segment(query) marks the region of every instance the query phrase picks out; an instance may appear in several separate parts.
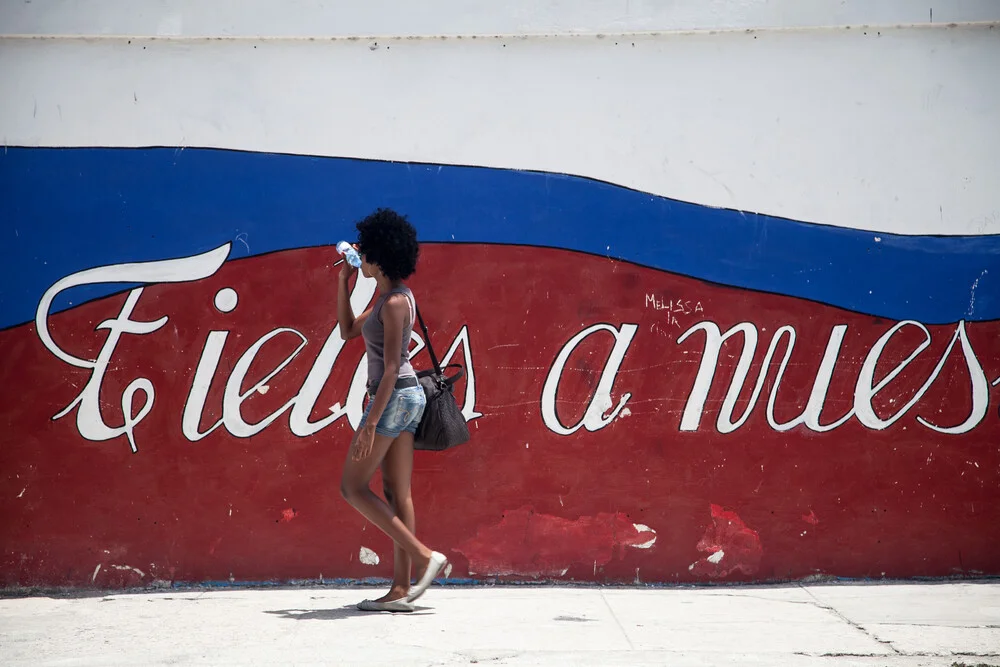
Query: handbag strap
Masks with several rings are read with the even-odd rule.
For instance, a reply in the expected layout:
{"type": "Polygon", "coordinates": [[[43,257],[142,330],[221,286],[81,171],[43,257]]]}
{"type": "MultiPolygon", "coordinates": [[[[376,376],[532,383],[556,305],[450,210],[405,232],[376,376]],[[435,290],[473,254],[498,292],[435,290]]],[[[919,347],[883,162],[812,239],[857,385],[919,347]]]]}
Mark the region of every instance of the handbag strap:
{"type": "Polygon", "coordinates": [[[442,373],[437,373],[432,369],[417,371],[417,378],[432,377],[448,386],[452,386],[464,376],[464,368],[459,364],[449,364],[446,366],[442,367],[442,373]],[[443,372],[449,369],[458,369],[450,378],[443,372]]]}
{"type": "Polygon", "coordinates": [[[414,304],[417,316],[423,335],[425,344],[430,355],[434,370],[437,375],[442,375],[442,370],[440,364],[432,346],[426,325],[420,313],[419,309],[414,302],[414,304]]]}

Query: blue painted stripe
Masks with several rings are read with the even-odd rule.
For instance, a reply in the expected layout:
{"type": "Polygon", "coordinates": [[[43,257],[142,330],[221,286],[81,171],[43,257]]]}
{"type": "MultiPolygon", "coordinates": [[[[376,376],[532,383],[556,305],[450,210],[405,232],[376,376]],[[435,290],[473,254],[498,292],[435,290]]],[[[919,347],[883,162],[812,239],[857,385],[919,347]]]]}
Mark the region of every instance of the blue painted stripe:
{"type": "MultiPolygon", "coordinates": [[[[571,249],[623,259],[723,284],[795,296],[893,319],[913,318],[928,323],[1000,319],[1000,235],[961,237],[895,236],[814,224],[681,202],[583,178],[532,172],[470,167],[426,165],[205,149],[78,149],[9,148],[0,155],[0,211],[4,242],[0,247],[0,328],[31,320],[42,293],[57,280],[73,272],[99,265],[191,255],[234,240],[232,258],[298,247],[329,244],[354,235],[353,222],[380,205],[407,212],[423,240],[526,244],[571,249]]],[[[96,286],[77,290],[55,302],[59,310],[108,293],[122,286],[96,286]]]]}

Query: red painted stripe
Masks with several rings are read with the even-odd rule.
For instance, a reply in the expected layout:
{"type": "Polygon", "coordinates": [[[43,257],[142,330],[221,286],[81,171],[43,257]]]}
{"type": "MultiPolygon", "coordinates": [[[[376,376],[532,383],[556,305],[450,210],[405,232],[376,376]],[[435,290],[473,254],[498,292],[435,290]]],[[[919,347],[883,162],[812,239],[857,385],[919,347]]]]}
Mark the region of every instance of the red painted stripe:
{"type": "MultiPolygon", "coordinates": [[[[819,422],[828,425],[855,408],[859,374],[874,346],[896,323],[783,297],[741,291],[573,252],[489,246],[427,246],[412,284],[440,355],[467,326],[468,345],[454,359],[473,367],[476,388],[471,442],[447,453],[417,453],[413,486],[421,539],[450,556],[453,577],[562,578],[593,581],[773,580],[819,573],[851,577],[1000,573],[994,529],[1000,519],[1000,464],[997,387],[987,389],[988,409],[976,425],[961,435],[940,434],[916,418],[944,427],[959,425],[973,412],[973,377],[959,336],[944,363],[938,364],[960,326],[928,326],[929,344],[871,399],[875,418],[887,419],[920,393],[899,419],[881,431],[861,424],[856,416],[826,433],[800,426],[781,432],[768,425],[767,408],[788,337],[777,347],[755,407],[741,427],[720,434],[718,417],[743,344],[739,335],[725,341],[696,431],[679,430],[703,358],[704,332],[677,339],[698,322],[711,321],[723,330],[750,322],[761,338],[731,419],[737,422],[747,405],[772,336],[786,324],[796,331],[795,346],[774,400],[773,420],[786,423],[804,410],[834,326],[847,326],[819,422]],[[578,333],[601,322],[621,331],[636,325],[609,393],[614,406],[631,394],[615,419],[596,409],[587,426],[562,436],[544,422],[541,396],[559,352],[578,333]]],[[[122,395],[137,378],[147,378],[156,394],[151,408],[134,429],[136,455],[123,435],[102,443],[84,440],[77,424],[79,405],[59,420],[51,419],[82,394],[92,374],[55,358],[30,325],[0,333],[0,398],[4,406],[0,453],[0,581],[5,585],[128,585],[157,579],[246,581],[389,575],[392,544],[344,503],[337,490],[351,432],[345,417],[304,438],[292,433],[288,409],[253,437],[234,437],[235,417],[196,442],[184,435],[181,420],[209,331],[229,332],[204,402],[201,433],[221,418],[226,382],[247,348],[277,328],[295,329],[307,342],[285,368],[241,404],[241,419],[253,425],[295,399],[335,323],[334,250],[304,249],[229,263],[204,281],[147,287],[135,302],[133,321],[169,320],[152,334],[122,334],[100,386],[100,417],[110,429],[123,425],[122,395]],[[238,306],[226,315],[213,306],[215,294],[227,286],[238,291],[238,306]],[[362,545],[380,554],[379,566],[365,565],[356,557],[362,545]]],[[[559,427],[569,431],[585,416],[616,340],[608,330],[597,330],[569,354],[554,398],[559,427]]],[[[118,315],[127,299],[121,294],[55,315],[48,321],[56,345],[78,358],[96,359],[108,335],[96,325],[118,315]]],[[[364,347],[355,339],[342,350],[309,415],[314,423],[344,404],[364,347]]],[[[1000,322],[974,322],[962,328],[983,377],[992,382],[1000,373],[1000,322]]],[[[302,341],[292,330],[272,337],[249,366],[244,392],[296,350],[302,341]]],[[[918,326],[909,324],[890,338],[874,369],[876,385],[925,340],[918,326]]],[[[138,415],[146,397],[134,394],[130,413],[138,415]]],[[[426,352],[419,353],[415,365],[427,367],[426,352]]]]}

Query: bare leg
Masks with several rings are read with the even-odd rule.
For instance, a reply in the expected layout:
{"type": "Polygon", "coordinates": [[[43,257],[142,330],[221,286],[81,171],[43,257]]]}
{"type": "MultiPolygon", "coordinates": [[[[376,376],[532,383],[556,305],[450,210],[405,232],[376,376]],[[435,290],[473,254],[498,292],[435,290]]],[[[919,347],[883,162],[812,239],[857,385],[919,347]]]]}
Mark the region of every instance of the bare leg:
{"type": "MultiPolygon", "coordinates": [[[[391,445],[381,465],[384,495],[388,503],[410,532],[416,535],[415,514],[411,492],[411,484],[413,460],[413,434],[404,431],[391,445]]],[[[409,591],[411,579],[411,559],[408,553],[394,542],[394,570],[390,593],[376,601],[383,602],[405,598],[409,591]]]]}
{"type": "Polygon", "coordinates": [[[353,461],[349,450],[346,457],[341,483],[341,492],[345,500],[392,539],[405,552],[409,555],[418,573],[423,573],[430,562],[431,550],[419,541],[389,505],[381,498],[372,492],[369,485],[375,471],[385,457],[393,441],[392,438],[376,434],[372,451],[364,460],[353,461]]]}

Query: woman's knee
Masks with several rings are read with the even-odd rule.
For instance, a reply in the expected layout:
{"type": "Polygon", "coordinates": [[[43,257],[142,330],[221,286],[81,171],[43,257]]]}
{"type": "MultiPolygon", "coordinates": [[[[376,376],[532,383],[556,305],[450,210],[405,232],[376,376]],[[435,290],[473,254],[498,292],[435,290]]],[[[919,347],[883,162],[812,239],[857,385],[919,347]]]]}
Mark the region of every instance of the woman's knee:
{"type": "Polygon", "coordinates": [[[343,498],[350,503],[358,497],[363,490],[361,486],[344,476],[341,480],[340,485],[340,492],[343,498]]]}
{"type": "Polygon", "coordinates": [[[401,503],[410,501],[410,489],[408,484],[402,484],[390,479],[383,478],[383,492],[387,502],[395,508],[399,507],[401,503]]]}
{"type": "Polygon", "coordinates": [[[393,491],[393,487],[391,483],[383,479],[382,490],[383,488],[383,494],[387,503],[394,508],[396,507],[396,495],[393,491]]]}

